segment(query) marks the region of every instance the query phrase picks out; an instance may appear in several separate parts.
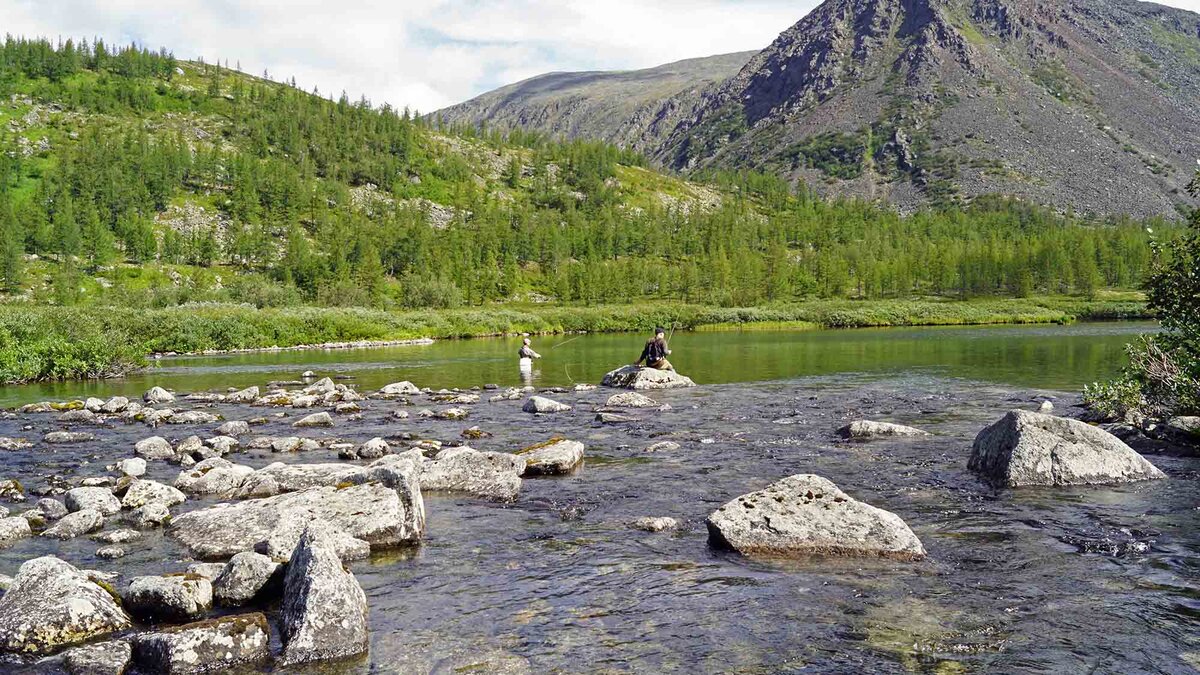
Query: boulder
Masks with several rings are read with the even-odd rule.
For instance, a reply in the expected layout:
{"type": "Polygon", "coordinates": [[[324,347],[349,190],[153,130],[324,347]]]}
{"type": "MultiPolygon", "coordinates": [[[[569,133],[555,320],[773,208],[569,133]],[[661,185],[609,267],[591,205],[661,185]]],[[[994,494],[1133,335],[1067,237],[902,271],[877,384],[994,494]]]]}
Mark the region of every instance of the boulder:
{"type": "Polygon", "coordinates": [[[838,429],[836,434],[843,438],[859,440],[886,437],[923,437],[931,435],[920,429],[892,423],[858,420],[850,423],[838,429]]]}
{"type": "Polygon", "coordinates": [[[654,408],[660,405],[657,401],[634,391],[614,394],[607,399],[605,406],[612,408],[654,408]]]}
{"type": "Polygon", "coordinates": [[[175,482],[175,487],[185,494],[192,495],[206,495],[230,493],[242,486],[246,479],[255,471],[252,467],[234,464],[222,458],[210,458],[200,462],[191,468],[180,472],[175,482]]]}
{"type": "Polygon", "coordinates": [[[32,530],[28,519],[20,516],[11,516],[9,517],[0,518],[0,545],[4,545],[22,539],[32,536],[32,530]]]}
{"type": "Polygon", "coordinates": [[[695,383],[689,378],[674,371],[664,371],[646,367],[626,366],[607,373],[602,380],[602,386],[613,388],[620,388],[638,390],[650,390],[694,387],[695,383]]]}
{"type": "Polygon", "coordinates": [[[321,400],[321,398],[315,395],[301,395],[293,398],[291,403],[291,407],[297,409],[311,408],[317,405],[321,400]]]}
{"type": "Polygon", "coordinates": [[[95,509],[84,509],[67,515],[62,518],[50,528],[42,532],[42,536],[62,540],[68,540],[100,529],[103,525],[103,515],[95,509]]]}
{"type": "Polygon", "coordinates": [[[100,421],[95,412],[87,409],[82,409],[63,412],[58,419],[60,423],[68,425],[75,424],[96,424],[100,421]]]}
{"type": "Polygon", "coordinates": [[[210,456],[224,456],[230,454],[240,446],[240,442],[234,437],[221,435],[204,440],[204,445],[212,450],[215,454],[210,454],[210,456]]]}
{"type": "Polygon", "coordinates": [[[151,503],[157,503],[167,507],[179,504],[186,500],[186,495],[176,488],[151,480],[137,480],[130,485],[121,502],[122,506],[127,509],[136,509],[151,503]]]}
{"type": "MultiPolygon", "coordinates": [[[[255,551],[277,562],[284,563],[288,562],[305,530],[316,521],[292,514],[285,514],[279,525],[267,540],[256,545],[255,551]]],[[[371,548],[369,543],[338,529],[330,529],[330,542],[338,556],[344,562],[367,559],[370,555],[371,548]]]]}
{"type": "Polygon", "coordinates": [[[570,440],[560,439],[528,448],[518,453],[526,462],[523,476],[550,475],[560,475],[567,474],[575,470],[583,461],[585,447],[582,443],[570,440]]]}
{"type": "Polygon", "coordinates": [[[540,396],[532,396],[525,401],[522,410],[527,413],[544,414],[566,412],[571,411],[571,406],[540,396]]]}
{"type": "Polygon", "coordinates": [[[95,434],[84,432],[54,431],[48,433],[43,436],[43,442],[50,444],[75,444],[89,442],[95,440],[95,434]]]}
{"type": "Polygon", "coordinates": [[[176,399],[174,395],[161,387],[155,386],[143,394],[143,402],[154,405],[173,402],[176,399]]]}
{"type": "Polygon", "coordinates": [[[706,521],[711,542],[716,546],[730,548],[742,554],[788,557],[823,555],[858,557],[882,557],[903,560],[921,560],[926,554],[922,544],[903,520],[895,514],[853,499],[827,479],[812,474],[798,474],[781,480],[762,490],[738,497],[714,511],[706,521]]]}
{"type": "Polygon", "coordinates": [[[69,490],[64,495],[67,510],[73,512],[85,509],[95,509],[105,516],[117,514],[121,509],[121,503],[109,488],[101,487],[82,487],[69,490]]]}
{"type": "Polygon", "coordinates": [[[192,411],[176,412],[166,419],[166,423],[175,425],[188,424],[208,424],[216,422],[221,419],[219,415],[199,410],[190,410],[192,411]]]}
{"type": "Polygon", "coordinates": [[[247,479],[246,483],[253,486],[268,478],[277,486],[276,492],[294,492],[320,486],[334,486],[351,482],[352,478],[362,472],[362,467],[338,463],[308,464],[289,464],[277,462],[256,471],[247,479]]]}
{"type": "Polygon", "coordinates": [[[103,412],[109,414],[115,414],[123,412],[129,407],[130,402],[128,398],[121,396],[114,396],[104,403],[100,410],[103,412]]]}
{"type": "Polygon", "coordinates": [[[213,590],[216,601],[221,605],[227,607],[238,607],[251,603],[268,589],[282,580],[283,566],[265,555],[254,552],[244,551],[233,556],[213,582],[213,590]]]}
{"type": "Polygon", "coordinates": [[[652,444],[644,449],[645,452],[664,452],[678,450],[681,446],[678,442],[669,441],[660,441],[652,444]]]}
{"type": "Polygon", "coordinates": [[[21,565],[11,586],[0,601],[0,650],[33,654],[46,654],[64,646],[80,643],[130,628],[130,619],[110,592],[95,583],[75,567],[53,556],[46,556],[30,560],[21,565]]]}
{"type": "Polygon", "coordinates": [[[494,395],[489,398],[489,402],[498,402],[524,399],[525,391],[519,388],[511,387],[498,394],[494,395]]]}
{"type": "Polygon", "coordinates": [[[330,377],[325,377],[306,387],[303,391],[305,395],[315,395],[322,396],[326,394],[332,393],[337,390],[337,386],[330,377]]]}
{"type": "Polygon", "coordinates": [[[389,445],[383,438],[377,437],[367,441],[355,449],[354,454],[357,458],[366,459],[377,459],[386,455],[391,451],[389,445]]]}
{"type": "Polygon", "coordinates": [[[1010,487],[1112,484],[1166,478],[1162,472],[1123,442],[1110,433],[1077,420],[1013,409],[998,422],[981,431],[976,438],[968,467],[997,484],[1010,487]]]}
{"type": "MultiPolygon", "coordinates": [[[[208,580],[213,583],[223,572],[227,563],[201,563],[191,563],[186,569],[187,574],[200,577],[208,580]]],[[[214,597],[216,592],[214,585],[214,597]]]]}
{"type": "Polygon", "coordinates": [[[492,452],[482,452],[464,446],[440,451],[432,460],[426,459],[419,464],[421,491],[458,492],[500,501],[512,501],[517,497],[521,484],[521,476],[525,470],[526,463],[524,458],[512,454],[492,452]]]}
{"type": "Polygon", "coordinates": [[[260,397],[260,389],[256,386],[252,386],[247,388],[228,394],[225,400],[230,403],[252,403],[260,397]]]}
{"type": "Polygon", "coordinates": [[[137,527],[145,529],[153,527],[163,526],[170,521],[171,517],[168,507],[164,503],[158,502],[151,502],[134,510],[129,516],[137,527]]]}
{"type": "Polygon", "coordinates": [[[279,663],[283,666],[349,657],[366,652],[368,645],[367,603],[365,593],[352,573],[344,569],[331,543],[330,527],[315,524],[303,533],[287,567],[284,583],[284,599],[280,614],[281,637],[284,647],[279,663]]]}
{"type": "Polygon", "coordinates": [[[170,443],[164,438],[157,436],[154,436],[138,441],[135,447],[135,453],[140,457],[149,460],[163,460],[175,458],[175,452],[170,443]]]}
{"type": "MultiPolygon", "coordinates": [[[[246,550],[254,550],[260,542],[266,542],[279,528],[287,526],[287,516],[327,521],[350,536],[363,540],[374,546],[390,546],[417,542],[423,532],[415,527],[418,521],[411,515],[396,490],[375,483],[340,488],[334,487],[321,487],[269,497],[222,504],[189,512],[174,519],[168,533],[192,551],[194,555],[204,558],[226,558],[246,550]]],[[[424,516],[422,511],[419,523],[423,526],[424,516]]]]}
{"type": "Polygon", "coordinates": [[[102,542],[113,544],[124,543],[137,540],[142,536],[140,532],[130,529],[118,529],[116,530],[102,532],[93,536],[92,539],[102,542]]]}
{"type": "Polygon", "coordinates": [[[146,459],[139,457],[125,459],[118,462],[115,468],[123,475],[137,478],[146,474],[147,468],[146,459]]]}
{"type": "Polygon", "coordinates": [[[140,620],[151,623],[176,623],[196,620],[203,617],[211,608],[213,595],[212,584],[206,579],[195,575],[136,576],[130,583],[124,598],[124,606],[129,613],[140,620]]]}
{"type": "Polygon", "coordinates": [[[2,479],[0,482],[0,500],[12,502],[24,502],[26,498],[24,489],[20,482],[14,479],[2,479]]]}
{"type": "Polygon", "coordinates": [[[41,511],[44,516],[47,520],[57,520],[63,517],[69,513],[69,509],[63,503],[49,497],[38,500],[36,504],[36,508],[41,511]]]}
{"type": "Polygon", "coordinates": [[[131,656],[131,648],[130,643],[121,639],[104,642],[73,648],[65,653],[63,659],[64,669],[68,675],[123,675],[129,667],[131,656]]]}
{"type": "Polygon", "coordinates": [[[632,521],[631,526],[635,529],[651,532],[659,532],[676,529],[680,526],[678,522],[675,518],[667,517],[642,517],[632,521]]]}
{"type": "Polygon", "coordinates": [[[97,549],[95,554],[97,558],[108,560],[121,558],[127,555],[129,551],[125,546],[119,545],[108,545],[97,549]]]}
{"type": "Polygon", "coordinates": [[[334,424],[333,419],[328,412],[321,412],[309,415],[295,422],[293,426],[298,428],[317,427],[330,427],[334,424]]]}
{"type": "Polygon", "coordinates": [[[0,437],[0,451],[13,451],[26,449],[32,447],[32,443],[27,440],[22,438],[0,437]]]}
{"type": "Polygon", "coordinates": [[[638,418],[622,414],[606,412],[599,412],[594,419],[601,424],[626,424],[638,422],[638,418]]]}
{"type": "Polygon", "coordinates": [[[84,402],[84,410],[95,413],[101,411],[105,402],[101,399],[94,397],[88,397],[84,402]]]}
{"type": "Polygon", "coordinates": [[[155,632],[138,635],[133,640],[134,661],[141,672],[169,675],[189,675],[203,673],[223,672],[264,662],[270,658],[270,628],[265,616],[259,612],[245,615],[229,616],[172,627],[155,632]]]}
{"type": "Polygon", "coordinates": [[[410,382],[406,381],[392,383],[385,386],[379,390],[380,394],[386,396],[411,396],[421,394],[420,389],[410,382]]]}
{"type": "Polygon", "coordinates": [[[216,432],[220,435],[228,437],[234,437],[249,434],[251,430],[249,425],[246,421],[238,420],[226,422],[217,428],[216,432]]]}

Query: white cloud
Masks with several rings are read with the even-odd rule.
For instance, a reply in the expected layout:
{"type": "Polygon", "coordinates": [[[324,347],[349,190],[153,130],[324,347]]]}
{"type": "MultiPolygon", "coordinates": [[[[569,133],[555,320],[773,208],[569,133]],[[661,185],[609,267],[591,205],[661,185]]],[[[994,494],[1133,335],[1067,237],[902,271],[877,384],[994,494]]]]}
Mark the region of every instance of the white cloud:
{"type": "MultiPolygon", "coordinates": [[[[60,37],[101,37],[110,42],[136,41],[153,48],[166,47],[182,58],[220,59],[255,74],[268,70],[275,79],[295,77],[300,86],[334,96],[345,90],[353,99],[364,95],[375,103],[431,111],[503,84],[553,70],[621,69],[647,67],[685,58],[761,48],[817,4],[818,0],[489,0],[341,0],[333,4],[325,0],[103,0],[0,0],[3,30],[18,35],[60,37]]],[[[1168,4],[1200,11],[1200,0],[1169,0],[1168,4]]]]}

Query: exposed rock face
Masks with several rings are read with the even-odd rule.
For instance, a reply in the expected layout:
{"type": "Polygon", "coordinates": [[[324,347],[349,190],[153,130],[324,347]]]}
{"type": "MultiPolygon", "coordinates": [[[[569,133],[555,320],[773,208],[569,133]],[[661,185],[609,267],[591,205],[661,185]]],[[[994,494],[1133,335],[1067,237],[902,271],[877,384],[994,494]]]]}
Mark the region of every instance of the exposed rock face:
{"type": "Polygon", "coordinates": [[[561,475],[570,473],[574,470],[583,462],[585,446],[580,442],[568,440],[559,441],[535,447],[527,452],[522,452],[520,456],[524,458],[526,465],[523,475],[527,476],[536,475],[561,475]]]}
{"type": "Polygon", "coordinates": [[[63,667],[69,675],[124,675],[130,663],[132,651],[129,642],[122,640],[113,640],[71,649],[64,654],[63,667]]]}
{"type": "Polygon", "coordinates": [[[72,539],[81,535],[98,530],[103,526],[103,515],[95,509],[84,509],[67,515],[62,518],[53,526],[43,532],[41,536],[63,540],[72,539]]]}
{"type": "Polygon", "coordinates": [[[226,558],[243,551],[254,550],[259,542],[265,542],[284,524],[287,516],[327,521],[338,529],[373,546],[390,546],[418,541],[422,532],[414,527],[415,522],[395,490],[378,484],[365,484],[339,489],[332,487],[320,487],[298,492],[228,504],[221,504],[183,514],[172,521],[169,533],[192,551],[194,555],[206,558],[226,558]]]}
{"type": "Polygon", "coordinates": [[[652,408],[660,406],[658,402],[644,395],[632,391],[615,394],[608,398],[605,404],[606,407],[615,408],[652,408]]]}
{"type": "Polygon", "coordinates": [[[843,438],[861,440],[883,437],[917,437],[930,436],[928,432],[911,427],[891,423],[860,420],[849,423],[837,430],[837,434],[843,438]]]}
{"type": "Polygon", "coordinates": [[[522,408],[524,412],[531,413],[539,413],[543,414],[554,413],[567,412],[571,410],[571,406],[540,396],[531,396],[524,404],[522,408]]]}
{"type": "Polygon", "coordinates": [[[99,487],[80,487],[67,491],[64,496],[67,509],[71,512],[79,511],[85,509],[94,509],[106,516],[118,513],[121,509],[121,503],[109,488],[99,487]]]}
{"type": "Polygon", "coordinates": [[[332,546],[327,526],[313,526],[304,532],[288,565],[285,579],[284,602],[279,615],[284,648],[280,664],[287,665],[349,657],[366,652],[368,644],[367,604],[365,594],[352,573],[346,571],[332,546]]]}
{"type": "Polygon", "coordinates": [[[424,460],[420,465],[420,483],[422,491],[461,492],[499,501],[513,501],[518,494],[526,464],[525,459],[519,456],[503,453],[475,451],[467,446],[442,450],[431,460],[424,460]]]}
{"type": "Polygon", "coordinates": [[[969,468],[998,484],[1012,487],[1111,484],[1165,478],[1161,471],[1113,435],[1080,421],[1018,410],[1013,410],[999,421],[981,431],[975,440],[969,468]]]}
{"type": "Polygon", "coordinates": [[[636,390],[655,390],[694,387],[695,383],[689,378],[674,371],[666,371],[645,367],[626,366],[608,373],[602,379],[602,386],[614,388],[620,388],[636,390]]]}
{"type": "Polygon", "coordinates": [[[826,555],[859,557],[883,557],[904,560],[918,560],[926,557],[923,546],[905,522],[897,515],[853,499],[828,480],[811,474],[799,474],[781,480],[760,491],[738,497],[713,512],[706,521],[713,545],[727,547],[746,555],[797,557],[812,555],[826,555]]]}
{"type": "Polygon", "coordinates": [[[0,650],[33,654],[45,654],[61,647],[86,641],[129,628],[132,623],[112,595],[71,565],[52,556],[31,559],[21,565],[11,587],[0,600],[0,650]]]}
{"type": "Polygon", "coordinates": [[[246,551],[233,556],[213,583],[214,594],[218,603],[227,607],[238,607],[252,602],[270,586],[281,579],[282,566],[265,555],[253,552],[246,551]]]}
{"type": "Polygon", "coordinates": [[[133,642],[134,659],[139,668],[145,672],[171,675],[222,672],[235,667],[256,664],[269,659],[269,626],[263,613],[254,613],[198,622],[137,636],[133,642]]]}
{"type": "Polygon", "coordinates": [[[213,592],[211,583],[206,579],[184,575],[174,576],[145,576],[132,579],[124,598],[124,604],[129,613],[141,620],[152,623],[167,622],[172,623],[192,621],[202,618],[212,606],[213,592]]]}

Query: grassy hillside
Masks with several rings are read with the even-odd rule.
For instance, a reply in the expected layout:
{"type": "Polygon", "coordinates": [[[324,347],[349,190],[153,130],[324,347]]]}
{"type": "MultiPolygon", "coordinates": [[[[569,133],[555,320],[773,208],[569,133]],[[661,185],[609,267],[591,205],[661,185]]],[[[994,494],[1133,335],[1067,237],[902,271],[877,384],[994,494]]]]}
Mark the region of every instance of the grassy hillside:
{"type": "MultiPolygon", "coordinates": [[[[0,318],[0,378],[7,381],[103,374],[125,369],[147,350],[208,349],[406,335],[427,324],[429,335],[461,335],[558,326],[556,311],[588,317],[560,325],[604,329],[641,327],[644,306],[689,307],[680,314],[770,306],[729,316],[784,321],[813,319],[803,303],[873,300],[922,322],[924,302],[1052,295],[1094,299],[1106,288],[1135,288],[1151,257],[1145,222],[1085,220],[1014,202],[982,200],[968,209],[925,211],[908,217],[859,201],[824,201],[765,175],[713,173],[696,182],[650,170],[641,156],[599,143],[553,141],[541,136],[436,128],[406,111],[335,99],[213,65],[178,61],[166,52],[9,39],[0,50],[0,301],[9,307],[0,318]],[[215,304],[245,327],[215,333],[202,325],[215,304]],[[448,324],[413,322],[428,309],[446,313],[448,324]],[[519,321],[494,320],[500,307],[518,307],[519,321]],[[353,331],[328,318],[342,310],[353,331]],[[595,305],[634,306],[613,315],[595,305]],[[269,323],[307,328],[269,331],[269,323]]],[[[1042,321],[1079,315],[1026,303],[1042,321]]],[[[975,309],[936,310],[954,323],[979,314],[975,309]]],[[[1022,316],[1011,307],[987,316],[1022,316]]]]}

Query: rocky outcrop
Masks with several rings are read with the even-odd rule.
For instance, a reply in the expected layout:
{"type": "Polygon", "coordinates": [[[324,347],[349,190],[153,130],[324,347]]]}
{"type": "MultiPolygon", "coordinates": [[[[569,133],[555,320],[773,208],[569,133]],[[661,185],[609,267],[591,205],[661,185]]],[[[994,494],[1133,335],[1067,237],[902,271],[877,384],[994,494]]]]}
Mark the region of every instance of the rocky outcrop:
{"type": "Polygon", "coordinates": [[[201,576],[179,575],[137,577],[132,580],[123,598],[125,607],[130,614],[142,621],[152,623],[177,623],[201,619],[212,607],[213,593],[212,584],[201,576]]]}
{"type": "Polygon", "coordinates": [[[905,560],[920,560],[926,555],[922,544],[904,521],[897,515],[851,498],[829,480],[810,474],[799,474],[781,480],[762,490],[744,495],[725,504],[710,515],[706,522],[711,542],[717,546],[730,548],[744,555],[795,557],[822,555],[857,557],[881,557],[905,560]]]}
{"type": "Polygon", "coordinates": [[[525,460],[524,476],[553,475],[562,475],[570,473],[583,463],[585,444],[576,441],[560,439],[528,448],[520,452],[519,456],[525,460]]]}
{"type": "Polygon", "coordinates": [[[646,367],[626,366],[606,374],[603,379],[601,385],[605,387],[638,390],[655,390],[694,387],[695,383],[689,378],[674,371],[664,371],[646,367]]]}
{"type": "Polygon", "coordinates": [[[1162,472],[1123,442],[1109,433],[1080,421],[1018,410],[1013,410],[977,435],[968,467],[995,483],[1009,487],[1111,484],[1165,478],[1162,472]]]}
{"type": "Polygon", "coordinates": [[[349,657],[366,652],[368,645],[367,603],[365,594],[353,574],[345,570],[331,543],[329,528],[322,525],[315,525],[304,532],[299,541],[288,565],[284,583],[284,600],[280,614],[281,635],[284,647],[279,663],[284,666],[349,657]]]}
{"type": "Polygon", "coordinates": [[[264,614],[254,613],[197,622],[137,636],[133,642],[134,661],[142,672],[172,675],[224,672],[237,667],[257,664],[269,659],[270,629],[264,614]]]}
{"type": "Polygon", "coordinates": [[[45,654],[65,646],[83,642],[129,628],[132,622],[111,593],[95,583],[75,567],[53,556],[46,556],[30,560],[21,565],[11,586],[0,600],[0,650],[33,654],[45,654]]]}
{"type": "Polygon", "coordinates": [[[213,589],[216,600],[220,605],[227,607],[238,607],[251,603],[271,587],[281,581],[283,566],[265,555],[254,552],[245,551],[233,556],[213,583],[213,589]]]}
{"type": "Polygon", "coordinates": [[[858,420],[845,425],[837,430],[838,436],[846,439],[863,440],[886,437],[919,437],[930,436],[928,432],[911,427],[892,423],[858,420]]]}

